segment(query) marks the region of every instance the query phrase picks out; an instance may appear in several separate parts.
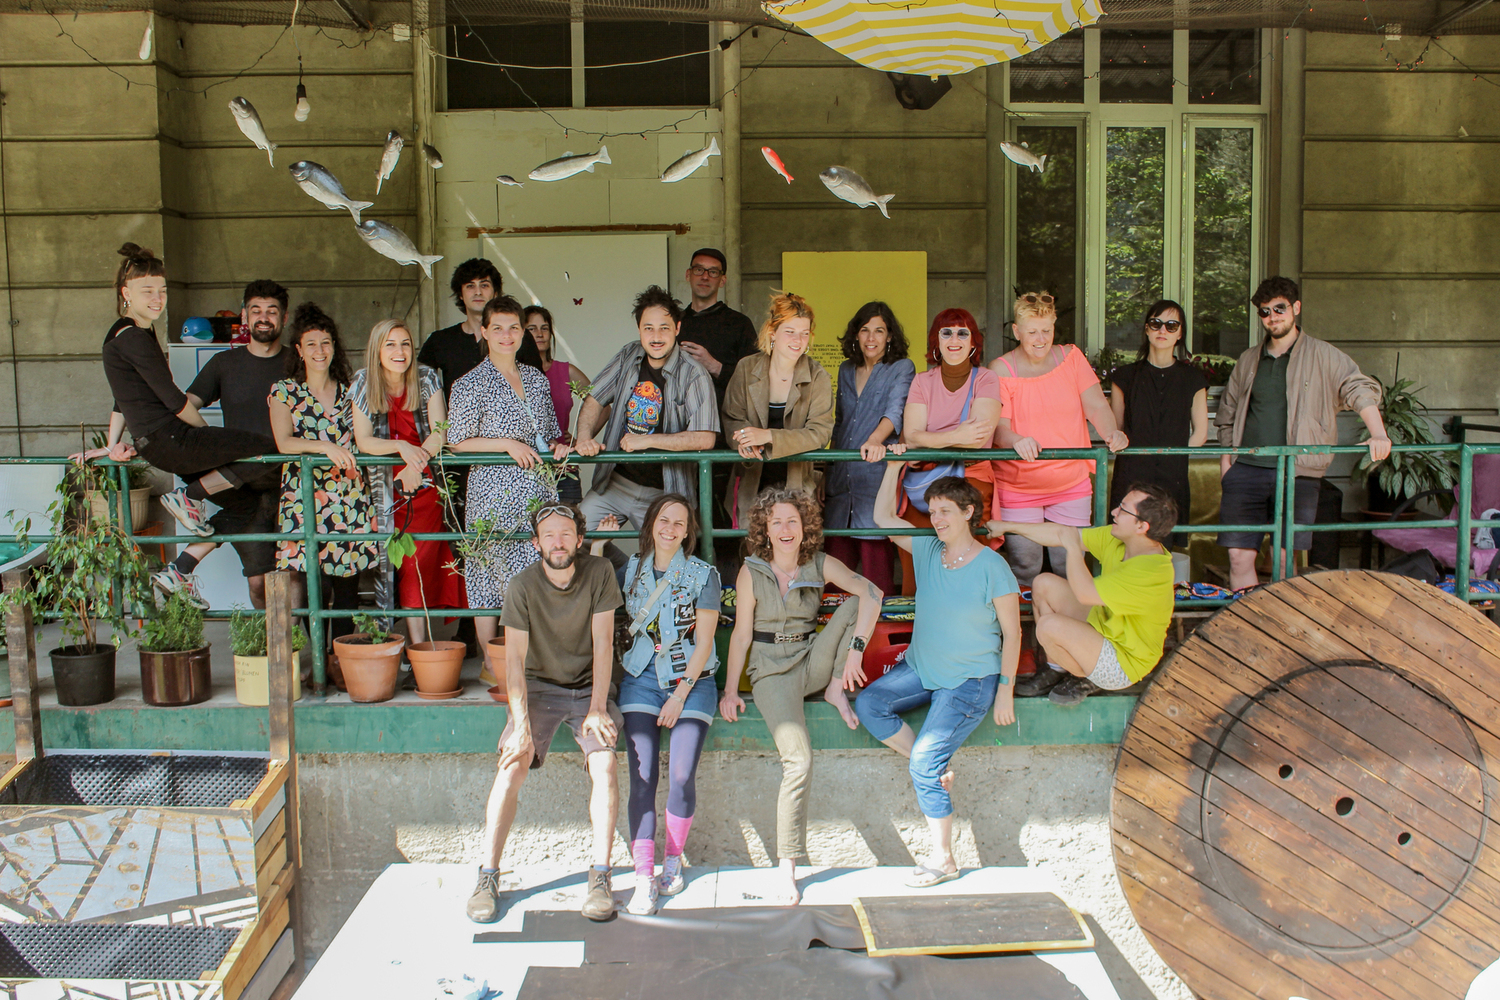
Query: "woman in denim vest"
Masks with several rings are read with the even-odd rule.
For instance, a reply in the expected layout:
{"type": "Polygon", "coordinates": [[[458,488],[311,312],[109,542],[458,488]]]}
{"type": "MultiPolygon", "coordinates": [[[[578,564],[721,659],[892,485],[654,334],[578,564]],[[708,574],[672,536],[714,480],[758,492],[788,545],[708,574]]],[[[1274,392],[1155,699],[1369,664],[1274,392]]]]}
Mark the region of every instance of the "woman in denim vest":
{"type": "Polygon", "coordinates": [[[626,674],[619,687],[618,704],[623,715],[630,767],[628,818],[637,879],[629,911],[636,914],[654,913],[659,895],[673,895],[685,887],[682,854],[696,808],[695,774],[707,732],[714,716],[717,693],[713,678],[718,665],[714,644],[723,587],[716,569],[692,554],[700,525],[687,497],[670,492],[655,499],[647,509],[639,540],[640,552],[627,563],[622,587],[630,620],[630,642],[622,658],[626,674]],[[654,877],[656,814],[661,729],[669,729],[669,789],[666,807],[665,859],[659,883],[654,877]]]}

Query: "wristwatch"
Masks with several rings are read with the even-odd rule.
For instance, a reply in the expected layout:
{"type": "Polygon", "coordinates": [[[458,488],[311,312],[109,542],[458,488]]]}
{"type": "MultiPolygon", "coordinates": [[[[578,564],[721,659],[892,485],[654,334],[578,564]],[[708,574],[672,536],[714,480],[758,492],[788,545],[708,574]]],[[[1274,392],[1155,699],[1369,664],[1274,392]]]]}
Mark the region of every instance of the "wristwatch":
{"type": "Polygon", "coordinates": [[[850,649],[861,652],[865,651],[867,643],[865,638],[862,636],[856,636],[851,642],[850,649]]]}
{"type": "Polygon", "coordinates": [[[685,676],[679,679],[679,683],[689,690],[693,687],[696,682],[696,678],[685,676]]]}

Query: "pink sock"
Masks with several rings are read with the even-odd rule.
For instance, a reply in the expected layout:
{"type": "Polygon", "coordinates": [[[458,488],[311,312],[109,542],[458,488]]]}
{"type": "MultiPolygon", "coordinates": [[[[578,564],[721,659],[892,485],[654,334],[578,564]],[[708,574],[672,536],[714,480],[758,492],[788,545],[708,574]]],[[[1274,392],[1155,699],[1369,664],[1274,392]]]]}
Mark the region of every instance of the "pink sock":
{"type": "Polygon", "coordinates": [[[636,873],[649,876],[654,873],[655,853],[655,845],[653,839],[632,840],[632,853],[634,860],[636,873]]]}
{"type": "Polygon", "coordinates": [[[665,813],[666,837],[666,855],[671,856],[681,856],[693,822],[693,817],[677,817],[669,811],[665,813]]]}

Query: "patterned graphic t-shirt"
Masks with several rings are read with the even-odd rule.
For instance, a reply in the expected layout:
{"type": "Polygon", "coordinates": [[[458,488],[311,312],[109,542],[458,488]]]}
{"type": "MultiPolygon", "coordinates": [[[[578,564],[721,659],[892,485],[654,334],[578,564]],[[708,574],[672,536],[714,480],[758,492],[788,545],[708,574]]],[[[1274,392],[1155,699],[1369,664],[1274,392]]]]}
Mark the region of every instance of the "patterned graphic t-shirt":
{"type": "MultiPolygon", "coordinates": [[[[643,357],[640,363],[638,380],[626,402],[626,433],[647,435],[656,433],[660,427],[664,410],[665,377],[660,369],[651,366],[649,358],[643,357]]],[[[615,470],[639,485],[660,490],[664,487],[660,464],[621,463],[615,470]]]]}

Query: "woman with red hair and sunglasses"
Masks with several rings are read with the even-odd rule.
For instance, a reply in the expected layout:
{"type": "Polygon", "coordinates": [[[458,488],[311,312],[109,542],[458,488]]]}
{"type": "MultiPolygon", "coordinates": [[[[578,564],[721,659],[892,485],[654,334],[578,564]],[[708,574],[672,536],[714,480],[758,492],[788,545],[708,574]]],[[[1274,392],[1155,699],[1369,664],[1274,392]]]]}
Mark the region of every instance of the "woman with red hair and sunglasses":
{"type": "MultiPolygon", "coordinates": [[[[928,334],[927,370],[914,377],[904,411],[904,443],[910,448],[990,448],[1001,411],[998,377],[983,366],[983,335],[972,315],[962,308],[949,308],[936,314],[928,334]]],[[[984,461],[953,463],[913,463],[903,474],[904,509],[900,514],[915,526],[931,527],[923,497],[930,482],[945,475],[961,475],[978,490],[987,509],[990,505],[994,486],[991,462],[984,461]]],[[[910,554],[902,549],[903,593],[909,596],[915,593],[915,577],[910,554]]]]}

